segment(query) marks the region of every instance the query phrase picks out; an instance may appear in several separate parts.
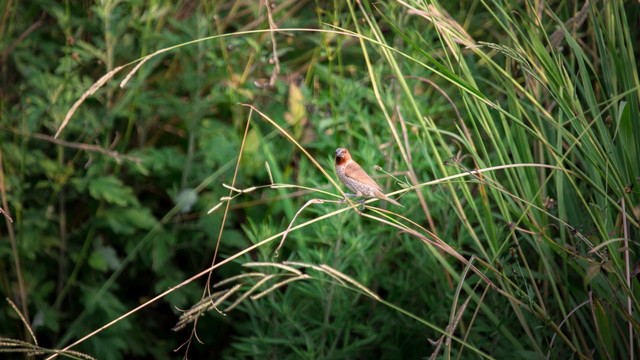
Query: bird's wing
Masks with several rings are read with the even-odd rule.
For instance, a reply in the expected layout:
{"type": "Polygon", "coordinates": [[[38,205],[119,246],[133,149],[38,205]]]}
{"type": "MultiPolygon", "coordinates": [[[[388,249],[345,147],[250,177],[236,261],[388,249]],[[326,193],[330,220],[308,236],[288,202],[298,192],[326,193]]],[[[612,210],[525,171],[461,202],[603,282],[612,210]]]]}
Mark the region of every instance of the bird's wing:
{"type": "Polygon", "coordinates": [[[381,188],[357,163],[352,161],[346,165],[345,170],[345,175],[362,183],[366,185],[371,186],[381,191],[381,188]]]}

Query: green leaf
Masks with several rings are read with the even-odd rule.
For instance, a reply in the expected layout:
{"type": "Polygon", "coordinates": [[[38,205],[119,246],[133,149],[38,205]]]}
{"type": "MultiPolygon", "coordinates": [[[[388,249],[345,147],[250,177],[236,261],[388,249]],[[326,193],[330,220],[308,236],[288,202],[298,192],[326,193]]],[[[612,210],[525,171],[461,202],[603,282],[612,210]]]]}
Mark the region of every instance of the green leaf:
{"type": "Polygon", "coordinates": [[[176,243],[176,239],[173,233],[165,231],[158,231],[155,236],[153,250],[153,270],[158,273],[162,273],[166,271],[166,266],[168,266],[173,253],[172,245],[176,243]]]}
{"type": "Polygon", "coordinates": [[[90,266],[95,269],[101,271],[112,270],[116,269],[120,266],[121,262],[114,248],[110,246],[101,246],[94,250],[91,254],[88,261],[90,266]]]}
{"type": "Polygon", "coordinates": [[[149,229],[155,225],[157,221],[148,208],[128,208],[124,209],[110,209],[102,213],[102,217],[107,224],[115,233],[129,235],[134,233],[136,229],[149,229]]]}
{"type": "Polygon", "coordinates": [[[135,197],[131,188],[125,185],[118,179],[113,176],[108,176],[92,179],[89,184],[89,192],[92,197],[99,200],[104,200],[110,203],[121,206],[132,205],[137,205],[138,201],[135,197]]]}
{"type": "Polygon", "coordinates": [[[601,263],[595,262],[589,265],[586,271],[585,276],[583,280],[583,286],[586,288],[592,281],[600,272],[601,267],[601,263]]]}
{"type": "Polygon", "coordinates": [[[180,171],[184,167],[185,159],[184,155],[175,148],[164,147],[160,148],[150,148],[145,151],[146,155],[144,157],[144,165],[147,169],[150,172],[156,176],[165,176],[173,174],[180,171]]]}
{"type": "Polygon", "coordinates": [[[611,313],[611,309],[605,309],[602,304],[598,299],[594,297],[593,302],[593,308],[595,315],[595,319],[598,325],[597,329],[599,336],[605,347],[607,352],[612,355],[614,354],[614,343],[612,335],[611,320],[610,322],[611,313]]]}
{"type": "Polygon", "coordinates": [[[616,269],[614,262],[610,260],[606,260],[602,265],[602,267],[605,271],[610,272],[614,272],[616,269]]]}
{"type": "Polygon", "coordinates": [[[89,258],[88,263],[91,268],[98,270],[103,272],[107,270],[107,264],[105,259],[97,252],[92,252],[89,258]]]}
{"type": "Polygon", "coordinates": [[[33,319],[32,324],[33,329],[36,329],[42,326],[46,327],[49,330],[56,332],[60,330],[59,316],[57,312],[53,309],[43,304],[39,309],[33,319]]]}

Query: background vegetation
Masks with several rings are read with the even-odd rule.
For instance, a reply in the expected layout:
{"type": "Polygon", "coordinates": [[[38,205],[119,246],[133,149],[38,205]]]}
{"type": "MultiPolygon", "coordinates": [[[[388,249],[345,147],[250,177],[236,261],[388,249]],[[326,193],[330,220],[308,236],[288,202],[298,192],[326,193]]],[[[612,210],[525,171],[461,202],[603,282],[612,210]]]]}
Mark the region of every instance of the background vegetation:
{"type": "Polygon", "coordinates": [[[7,300],[0,308],[0,351],[16,356],[35,350],[80,358],[355,358],[637,358],[640,346],[638,238],[640,217],[640,125],[638,65],[640,7],[637,1],[393,1],[97,1],[2,1],[0,8],[0,193],[5,220],[0,228],[0,289],[7,300]],[[335,203],[342,195],[335,183],[332,155],[342,145],[405,207],[372,200],[360,215],[352,205],[335,203]]]}

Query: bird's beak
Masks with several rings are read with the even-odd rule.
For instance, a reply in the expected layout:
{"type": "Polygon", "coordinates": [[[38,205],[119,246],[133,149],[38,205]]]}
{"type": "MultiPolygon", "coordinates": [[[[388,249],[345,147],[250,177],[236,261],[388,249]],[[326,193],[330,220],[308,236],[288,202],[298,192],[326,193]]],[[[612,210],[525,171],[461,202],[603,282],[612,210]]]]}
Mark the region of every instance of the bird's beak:
{"type": "Polygon", "coordinates": [[[337,148],[335,152],[336,156],[337,157],[342,157],[343,153],[343,149],[342,148],[338,148],[338,150],[337,148]]]}

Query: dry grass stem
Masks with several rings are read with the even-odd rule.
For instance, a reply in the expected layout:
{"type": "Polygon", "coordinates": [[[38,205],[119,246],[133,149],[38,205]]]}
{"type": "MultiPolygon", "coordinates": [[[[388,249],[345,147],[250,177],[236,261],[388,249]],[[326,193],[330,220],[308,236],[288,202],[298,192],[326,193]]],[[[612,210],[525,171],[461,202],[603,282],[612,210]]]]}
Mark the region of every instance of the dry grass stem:
{"type": "Polygon", "coordinates": [[[57,139],[62,131],[67,125],[70,119],[79,107],[88,97],[92,95],[103,86],[117,73],[125,66],[118,66],[104,75],[97,81],[86,91],[80,97],[74,104],[67,113],[62,123],[53,138],[57,139]]]}

